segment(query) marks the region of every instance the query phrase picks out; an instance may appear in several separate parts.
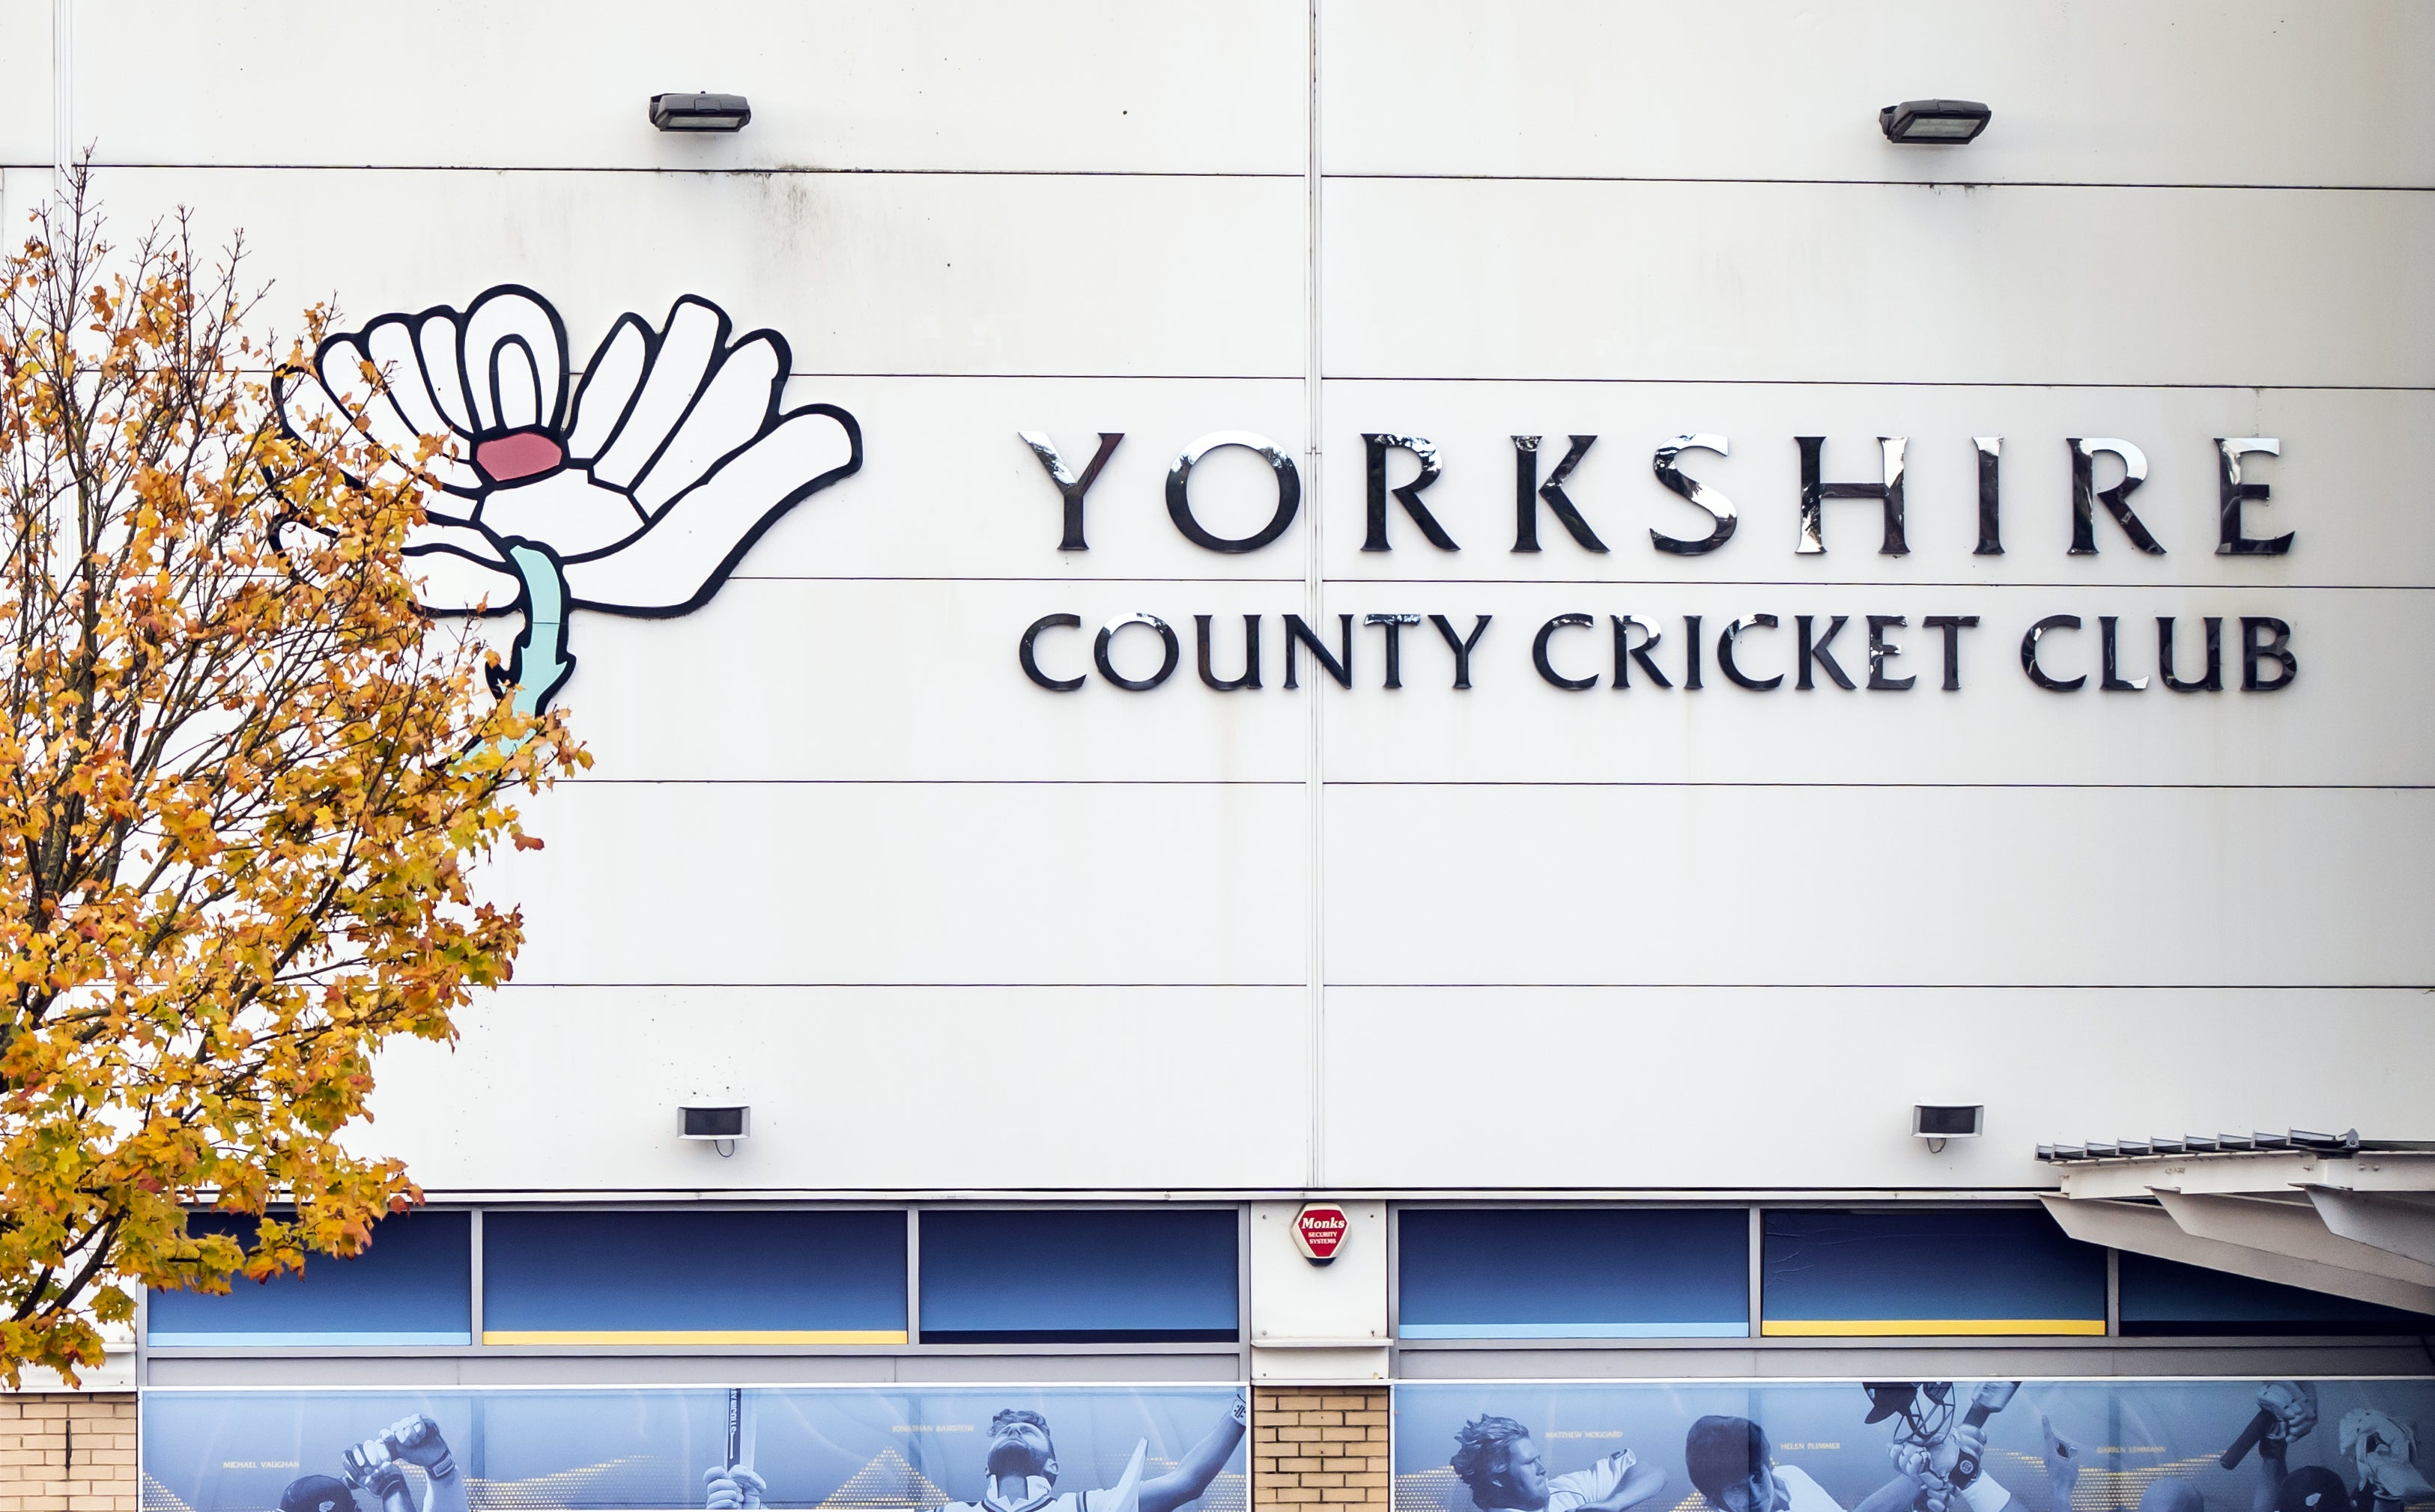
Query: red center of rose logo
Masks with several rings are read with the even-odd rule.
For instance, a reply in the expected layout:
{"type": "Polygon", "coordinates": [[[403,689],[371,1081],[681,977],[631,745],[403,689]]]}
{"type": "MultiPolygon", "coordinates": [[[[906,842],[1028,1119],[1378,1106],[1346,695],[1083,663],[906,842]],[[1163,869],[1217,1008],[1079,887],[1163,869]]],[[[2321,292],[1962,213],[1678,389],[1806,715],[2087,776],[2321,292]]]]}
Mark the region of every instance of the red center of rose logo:
{"type": "Polygon", "coordinates": [[[1326,1263],[1335,1258],[1349,1228],[1349,1220],[1342,1208],[1331,1203],[1310,1203],[1304,1205],[1293,1220],[1292,1230],[1297,1246],[1304,1256],[1315,1263],[1326,1263]]]}
{"type": "Polygon", "coordinates": [[[541,431],[526,430],[482,441],[475,445],[473,457],[477,468],[494,483],[505,483],[548,472],[564,461],[564,450],[555,437],[541,431]]]}

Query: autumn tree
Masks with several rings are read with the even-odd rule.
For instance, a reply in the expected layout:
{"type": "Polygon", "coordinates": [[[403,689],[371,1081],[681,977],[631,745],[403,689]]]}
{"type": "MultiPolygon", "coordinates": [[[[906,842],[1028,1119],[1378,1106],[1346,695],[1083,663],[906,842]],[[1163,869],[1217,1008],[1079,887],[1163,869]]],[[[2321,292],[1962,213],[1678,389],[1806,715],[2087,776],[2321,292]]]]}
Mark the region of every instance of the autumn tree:
{"type": "MultiPolygon", "coordinates": [[[[473,993],[507,980],[522,936],[520,916],[478,896],[471,866],[496,846],[528,844],[510,801],[583,762],[556,713],[532,715],[498,695],[496,662],[460,627],[419,614],[400,543],[421,520],[434,439],[412,457],[381,453],[343,413],[290,434],[271,403],[272,367],[305,355],[250,332],[264,296],[242,283],[242,239],[200,266],[183,215],[115,249],[78,170],[0,271],[0,1378],[32,1365],[74,1372],[101,1361],[99,1324],[130,1318],[136,1286],[226,1287],[300,1265],[307,1253],[359,1253],[376,1218],[420,1200],[399,1161],[354,1153],[340,1137],[364,1119],[375,1051],[396,1035],[444,1041],[473,993]],[[194,1205],[259,1218],[250,1242],[188,1228],[194,1205]]],[[[300,334],[317,339],[329,312],[314,310],[300,334]]]]}

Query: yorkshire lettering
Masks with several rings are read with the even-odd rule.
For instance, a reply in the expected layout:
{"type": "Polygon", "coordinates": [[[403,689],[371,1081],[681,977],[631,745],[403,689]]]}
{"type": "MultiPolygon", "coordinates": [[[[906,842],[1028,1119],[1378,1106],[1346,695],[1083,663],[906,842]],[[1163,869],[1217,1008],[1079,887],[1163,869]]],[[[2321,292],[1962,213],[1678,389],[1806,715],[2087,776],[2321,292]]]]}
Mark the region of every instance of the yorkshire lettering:
{"type": "MultiPolygon", "coordinates": [[[[1257,551],[1281,538],[1299,513],[1303,489],[1296,464],[1274,441],[1252,432],[1218,432],[1198,438],[1178,454],[1168,471],[1164,499],[1177,531],[1199,547],[1226,554],[1257,551]],[[1202,526],[1190,505],[1191,473],[1210,453],[1230,446],[1250,449],[1268,460],[1276,477],[1275,510],[1262,528],[1244,538],[1219,537],[1202,526]]],[[[1366,471],[1364,552],[1391,552],[1390,500],[1430,546],[1449,554],[1462,549],[1421,497],[1444,475],[1438,447],[1420,436],[1363,432],[1366,471]],[[1411,455],[1420,471],[1403,485],[1388,486],[1388,456],[1398,450],[1411,455]]],[[[2135,443],[2118,438],[2066,438],[2072,479],[2068,556],[2098,553],[2096,510],[2100,505],[2133,547],[2158,557],[2167,551],[2128,502],[2150,475],[2147,455],[2135,443]],[[2098,455],[2116,457],[2124,472],[2113,486],[2095,487],[2098,455]]],[[[1874,501],[1881,518],[1880,555],[1907,556],[1905,465],[1908,438],[1879,437],[1880,477],[1864,481],[1824,479],[1822,436],[1794,437],[1802,459],[1796,555],[1825,555],[1825,507],[1830,501],[1874,501]]],[[[1539,467],[1544,437],[1512,436],[1515,487],[1514,553],[1539,553],[1543,508],[1583,551],[1610,552],[1564,486],[1598,438],[1571,435],[1561,458],[1542,480],[1539,467]]],[[[1739,518],[1732,499],[1682,472],[1684,452],[1731,453],[1728,437],[1683,433],[1656,448],[1650,462],[1659,484],[1709,515],[1713,525],[1703,537],[1685,540],[1650,528],[1651,547],[1670,555],[1705,555],[1734,540],[1739,518]]],[[[2261,539],[2247,534],[2244,506],[2269,502],[2271,487],[2243,479],[2242,456],[2281,455],[2276,438],[2217,438],[2219,508],[2217,556],[2281,556],[2290,551],[2294,534],[2261,539]]],[[[1045,468],[1062,503],[1060,551],[1085,551],[1088,494],[1125,434],[1099,432],[1096,453],[1078,470],[1045,431],[1018,432],[1045,468]]],[[[1977,556],[2002,556],[2000,464],[2004,437],[1972,437],[1977,458],[1977,556]]]]}
{"type": "MultiPolygon", "coordinates": [[[[1961,691],[1965,643],[1988,628],[2016,643],[2019,674],[2046,692],[2271,693],[2290,686],[2300,670],[2289,621],[2271,613],[2135,616],[2054,612],[1995,627],[1964,612],[1651,614],[1621,604],[1568,608],[1535,623],[1528,641],[1529,666],[1541,681],[1564,691],[1701,692],[1715,679],[1745,692],[1909,693],[1927,676],[1942,692],[1961,691]]],[[[1321,675],[1341,688],[1405,686],[1407,628],[1424,646],[1443,643],[1442,668],[1454,690],[1471,689],[1493,614],[1397,610],[1323,616],[1243,614],[1239,630],[1210,613],[1192,613],[1194,667],[1202,685],[1221,694],[1263,690],[1271,675],[1288,691],[1321,675]]],[[[1275,543],[1294,523],[1304,494],[1295,462],[1271,440],[1250,432],[1217,432],[1194,440],[1176,455],[1166,476],[1165,506],[1177,532],[1201,549],[1235,555],[1275,543]],[[1259,528],[1240,538],[1214,534],[1194,512],[1190,479],[1206,455],[1225,446],[1248,448],[1268,461],[1276,484],[1273,509],[1259,528]]],[[[1097,679],[1131,693],[1163,687],[1184,664],[1181,622],[1138,610],[1087,629],[1078,612],[1044,613],[1021,633],[1016,660],[1040,688],[1070,694],[1097,679]]],[[[1416,434],[1364,433],[1363,552],[1393,552],[1398,534],[1447,554],[1463,549],[1424,497],[1446,471],[1440,447],[1416,434]],[[1408,481],[1390,486],[1389,456],[1401,451],[1417,466],[1408,481]]],[[[1876,478],[1835,481],[1824,474],[1822,436],[1793,437],[1801,461],[1794,556],[1826,554],[1830,503],[1874,504],[1877,553],[1907,556],[1906,437],[1879,437],[1876,478]]],[[[2099,510],[2130,547],[2155,557],[2167,550],[2130,502],[2150,473],[2144,450],[2125,438],[2064,437],[2071,461],[2067,557],[2099,552],[2099,510]],[[2117,462],[2120,477],[2098,488],[2098,456],[2117,462]]],[[[1613,552],[1566,484],[1598,438],[1573,434],[1551,467],[1542,469],[1546,437],[1513,435],[1513,553],[1538,553],[1560,538],[1593,555],[1613,552]]],[[[1657,483],[1707,516],[1705,533],[1680,537],[1650,527],[1650,549],[1671,556],[1706,556],[1736,539],[1742,518],[1733,500],[1683,470],[1686,453],[1731,454],[1727,436],[1688,432],[1667,438],[1650,456],[1657,483]]],[[[2252,535],[2245,508],[2270,501],[2270,486],[2243,477],[2244,456],[2281,455],[2278,438],[2217,438],[2219,557],[2288,555],[2296,534],[2252,535]]],[[[1089,492],[1125,436],[1102,431],[1091,458],[1078,468],[1046,431],[1019,432],[1059,491],[1062,551],[1087,551],[1089,492]]],[[[1977,436],[1976,557],[2005,555],[2000,436],[1977,436]]]]}

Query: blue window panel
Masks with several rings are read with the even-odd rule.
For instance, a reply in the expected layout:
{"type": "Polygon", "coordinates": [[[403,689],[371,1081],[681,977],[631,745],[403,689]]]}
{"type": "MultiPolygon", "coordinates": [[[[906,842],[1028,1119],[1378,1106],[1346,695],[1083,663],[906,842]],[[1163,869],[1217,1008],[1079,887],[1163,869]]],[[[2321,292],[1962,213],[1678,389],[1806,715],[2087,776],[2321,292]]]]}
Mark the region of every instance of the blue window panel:
{"type": "Polygon", "coordinates": [[[1407,1209],[1398,1213],[1398,1334],[1406,1338],[1512,1338],[1743,1337],[1748,1335],[1748,1216],[1745,1210],[1407,1209]]]}
{"type": "Polygon", "coordinates": [[[2103,1334],[2106,1315],[2105,1250],[2069,1239],[2042,1209],[1923,1210],[1875,1212],[1770,1211],[1765,1215],[1761,1333],[1770,1335],[2103,1334]]]}
{"type": "Polygon", "coordinates": [[[488,1211],[484,1238],[484,1342],[489,1344],[637,1343],[902,1344],[907,1341],[906,1215],[900,1211],[488,1211]]]}
{"type": "Polygon", "coordinates": [[[955,1343],[1234,1342],[1238,1338],[1237,1213],[1233,1210],[1079,1211],[925,1211],[921,1217],[921,1333],[924,1341],[955,1343]]]}
{"type": "MultiPolygon", "coordinates": [[[[151,1347],[338,1345],[397,1346],[470,1344],[471,1317],[471,1220],[468,1212],[422,1211],[389,1216],[373,1226],[371,1246],[357,1258],[310,1255],[302,1271],[258,1283],[236,1278],[228,1295],[152,1290],[147,1303],[147,1340],[151,1347]]],[[[256,1225],[250,1217],[201,1212],[189,1217],[189,1231],[231,1234],[250,1246],[256,1225]]]]}
{"type": "Polygon", "coordinates": [[[2344,1297],[2125,1251],[2118,1258],[2120,1332],[2125,1335],[2435,1335],[2435,1317],[2344,1297]]]}

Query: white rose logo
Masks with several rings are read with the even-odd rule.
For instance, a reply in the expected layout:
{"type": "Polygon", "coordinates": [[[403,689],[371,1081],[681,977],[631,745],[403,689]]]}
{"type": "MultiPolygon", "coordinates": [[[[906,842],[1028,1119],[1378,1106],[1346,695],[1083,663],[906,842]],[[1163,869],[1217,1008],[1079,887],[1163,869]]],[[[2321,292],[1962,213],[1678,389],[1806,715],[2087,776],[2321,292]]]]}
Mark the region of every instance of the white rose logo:
{"type": "Polygon", "coordinates": [[[527,622],[507,672],[525,712],[544,710],[575,665],[566,649],[566,613],[574,608],[648,618],[684,614],[707,602],[766,529],[801,500],[859,469],[862,444],[855,418],[832,404],[780,409],[791,354],[783,337],[766,329],[731,340],[731,319],[714,303],[682,297],[657,330],[632,313],[619,318],[572,387],[564,323],[546,299],[520,285],[497,285],[466,307],[389,315],[321,341],[309,372],[284,371],[277,384],[282,419],[300,436],[315,415],[361,414],[360,429],[385,453],[410,459],[421,435],[453,436],[459,443],[429,467],[440,489],[425,495],[427,519],[405,547],[424,610],[443,614],[522,614],[527,622]]]}

